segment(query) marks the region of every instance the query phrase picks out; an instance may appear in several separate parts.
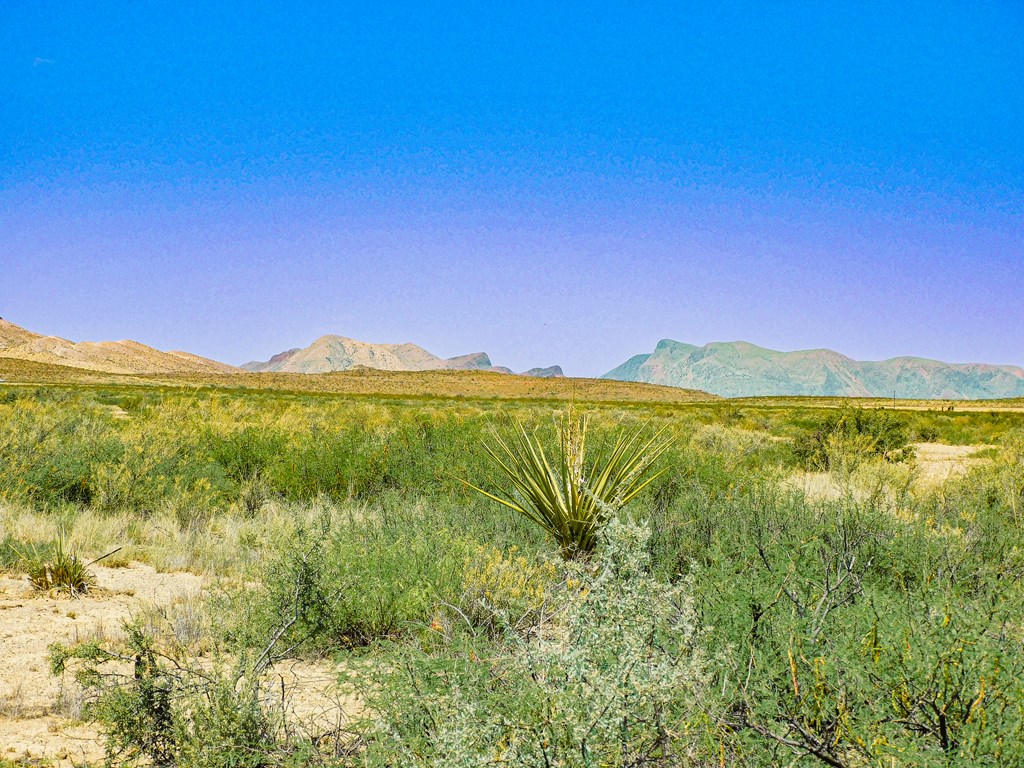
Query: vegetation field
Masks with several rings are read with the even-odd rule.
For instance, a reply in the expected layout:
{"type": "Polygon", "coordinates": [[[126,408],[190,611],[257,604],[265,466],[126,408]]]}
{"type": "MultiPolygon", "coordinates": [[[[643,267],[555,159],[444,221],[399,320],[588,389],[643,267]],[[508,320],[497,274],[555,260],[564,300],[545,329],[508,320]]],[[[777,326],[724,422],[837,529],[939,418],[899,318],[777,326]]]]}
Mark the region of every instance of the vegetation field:
{"type": "Polygon", "coordinates": [[[1024,749],[1024,415],[1012,404],[911,404],[783,399],[728,401],[666,388],[607,382],[542,381],[467,372],[139,379],[15,365],[0,374],[0,536],[0,614],[6,643],[22,655],[0,675],[0,736],[19,746],[0,752],[0,763],[210,766],[937,766],[1020,765],[1024,749]],[[549,528],[495,500],[555,515],[549,528]],[[328,704],[308,706],[312,688],[328,704]]]}
{"type": "Polygon", "coordinates": [[[364,368],[324,374],[270,373],[204,374],[113,374],[78,368],[0,357],[0,378],[11,384],[34,384],[146,386],[174,389],[212,387],[222,390],[329,393],[351,396],[428,398],[476,398],[580,400],[590,402],[641,402],[676,403],[705,402],[720,399],[704,392],[657,385],[599,379],[559,378],[537,378],[482,371],[443,370],[431,371],[386,371],[364,368]]]}

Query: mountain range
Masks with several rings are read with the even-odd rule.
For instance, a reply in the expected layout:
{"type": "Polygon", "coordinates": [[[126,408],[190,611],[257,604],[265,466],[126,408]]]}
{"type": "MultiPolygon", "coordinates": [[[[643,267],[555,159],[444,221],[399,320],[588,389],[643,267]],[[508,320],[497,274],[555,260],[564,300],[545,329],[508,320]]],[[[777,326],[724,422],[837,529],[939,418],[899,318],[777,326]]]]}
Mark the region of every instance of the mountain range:
{"type": "MultiPolygon", "coordinates": [[[[786,352],[767,349],[745,342],[719,342],[697,346],[667,339],[660,341],[651,353],[636,355],[600,378],[702,390],[723,397],[782,396],[895,397],[913,399],[984,399],[1024,397],[1024,368],[1006,365],[954,364],[914,357],[900,357],[882,361],[857,361],[829,349],[786,352]]],[[[307,347],[290,349],[263,361],[249,362],[240,368],[181,351],[162,351],[131,340],[107,342],[73,342],[59,337],[40,335],[0,318],[0,357],[116,374],[236,374],[245,372],[326,373],[362,368],[396,371],[458,370],[512,374],[509,368],[493,365],[487,353],[481,352],[443,359],[414,344],[373,344],[335,335],[322,336],[307,347]]],[[[519,375],[543,378],[563,377],[558,365],[528,370],[519,375]]]]}
{"type": "MultiPolygon", "coordinates": [[[[348,370],[359,366],[391,371],[461,370],[488,371],[511,374],[512,370],[506,367],[493,365],[488,355],[484,351],[451,358],[441,358],[414,344],[373,344],[335,335],[324,335],[306,347],[291,349],[275,355],[265,362],[253,361],[242,366],[246,371],[261,372],[323,373],[348,370]]],[[[544,368],[533,368],[520,374],[540,378],[563,377],[562,369],[557,365],[544,368]]]]}
{"type": "Polygon", "coordinates": [[[788,396],[893,397],[919,399],[982,399],[1024,397],[1024,369],[1014,366],[979,364],[953,364],[916,357],[899,357],[881,361],[857,361],[829,349],[787,352],[766,349],[746,342],[710,343],[701,347],[667,339],[659,342],[652,353],[636,355],[606,374],[602,378],[691,388],[726,397],[788,396]]]}

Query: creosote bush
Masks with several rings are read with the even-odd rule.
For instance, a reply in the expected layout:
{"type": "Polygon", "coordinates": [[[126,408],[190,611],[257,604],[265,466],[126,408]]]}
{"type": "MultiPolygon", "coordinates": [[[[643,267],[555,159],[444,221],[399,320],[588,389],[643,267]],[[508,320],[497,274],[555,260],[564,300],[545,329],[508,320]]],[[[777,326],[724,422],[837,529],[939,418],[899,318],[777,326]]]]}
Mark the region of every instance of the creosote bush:
{"type": "Polygon", "coordinates": [[[888,410],[843,407],[829,411],[797,441],[796,451],[808,468],[848,474],[864,461],[878,457],[890,462],[902,462],[913,458],[914,450],[910,443],[910,435],[905,418],[888,410]]]}

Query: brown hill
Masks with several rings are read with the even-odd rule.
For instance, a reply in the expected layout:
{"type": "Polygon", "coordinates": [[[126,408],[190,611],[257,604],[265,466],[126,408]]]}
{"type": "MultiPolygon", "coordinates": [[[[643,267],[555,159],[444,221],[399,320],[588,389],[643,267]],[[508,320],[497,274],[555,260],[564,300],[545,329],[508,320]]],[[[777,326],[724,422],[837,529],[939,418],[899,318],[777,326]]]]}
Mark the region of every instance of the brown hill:
{"type": "Polygon", "coordinates": [[[184,352],[164,352],[132,340],[105,342],[75,342],[55,336],[42,336],[0,318],[0,357],[116,374],[208,373],[231,373],[240,370],[232,366],[184,352]]]}
{"type": "Polygon", "coordinates": [[[468,399],[540,401],[573,401],[581,403],[677,404],[716,402],[718,398],[702,392],[647,384],[596,379],[552,378],[535,378],[472,370],[386,371],[364,367],[324,374],[238,372],[225,374],[203,373],[137,374],[110,373],[3,357],[0,352],[0,383],[0,390],[20,384],[95,385],[103,386],[210,387],[239,392],[273,391],[299,393],[321,393],[333,396],[433,399],[468,399]]]}
{"type": "MultiPolygon", "coordinates": [[[[445,370],[488,371],[509,374],[513,373],[508,367],[494,366],[486,353],[478,352],[445,359],[437,356],[414,344],[385,344],[369,343],[336,335],[324,335],[305,348],[295,348],[276,354],[266,361],[255,361],[244,364],[242,368],[248,371],[264,373],[291,373],[320,374],[366,368],[387,371],[422,371],[445,370]]],[[[520,375],[531,377],[554,377],[564,375],[558,365],[548,368],[534,368],[520,375]]]]}

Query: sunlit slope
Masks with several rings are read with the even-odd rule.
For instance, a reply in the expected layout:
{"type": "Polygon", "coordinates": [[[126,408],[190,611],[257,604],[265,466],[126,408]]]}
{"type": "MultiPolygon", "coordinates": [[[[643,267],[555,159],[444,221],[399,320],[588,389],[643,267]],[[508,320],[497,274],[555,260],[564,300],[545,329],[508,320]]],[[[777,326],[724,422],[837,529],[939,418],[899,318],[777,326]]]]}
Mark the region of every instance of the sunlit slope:
{"type": "Polygon", "coordinates": [[[492,364],[485,354],[469,355],[449,360],[441,358],[414,344],[372,344],[336,335],[326,335],[317,339],[307,347],[288,350],[275,355],[266,362],[249,362],[242,367],[253,372],[324,373],[347,370],[361,366],[390,371],[487,368],[492,364]]]}
{"type": "Polygon", "coordinates": [[[114,374],[166,373],[227,373],[238,371],[235,367],[185,352],[165,352],[131,340],[104,342],[73,342],[59,337],[36,334],[7,321],[0,319],[0,358],[15,359],[49,365],[56,365],[114,374]]]}
{"type": "Polygon", "coordinates": [[[394,372],[362,368],[326,374],[261,373],[211,374],[162,374],[132,375],[107,373],[0,357],[0,378],[10,383],[49,383],[95,385],[190,386],[213,387],[257,392],[263,390],[396,397],[528,399],[554,399],[587,402],[686,403],[715,401],[720,399],[705,393],[670,387],[595,379],[551,378],[531,378],[491,372],[449,370],[416,372],[402,371],[394,372]]]}
{"type": "Polygon", "coordinates": [[[882,361],[857,361],[827,349],[787,352],[779,352],[744,342],[713,343],[700,347],[664,339],[651,354],[637,355],[606,374],[605,378],[699,389],[726,397],[791,396],[890,397],[920,399],[980,399],[1024,397],[1024,370],[1014,366],[978,364],[954,364],[914,357],[903,357],[882,361]]]}
{"type": "MultiPolygon", "coordinates": [[[[483,352],[472,353],[451,358],[442,358],[414,344],[369,343],[337,335],[324,335],[305,348],[295,348],[278,353],[265,362],[253,361],[241,366],[246,370],[256,372],[302,373],[313,374],[345,371],[360,367],[391,371],[466,370],[512,373],[509,368],[493,365],[488,355],[483,352]]],[[[532,368],[521,375],[544,378],[563,376],[559,366],[552,366],[545,368],[532,368]]]]}

